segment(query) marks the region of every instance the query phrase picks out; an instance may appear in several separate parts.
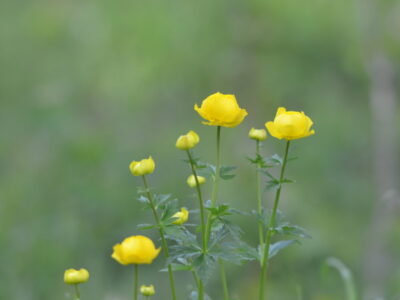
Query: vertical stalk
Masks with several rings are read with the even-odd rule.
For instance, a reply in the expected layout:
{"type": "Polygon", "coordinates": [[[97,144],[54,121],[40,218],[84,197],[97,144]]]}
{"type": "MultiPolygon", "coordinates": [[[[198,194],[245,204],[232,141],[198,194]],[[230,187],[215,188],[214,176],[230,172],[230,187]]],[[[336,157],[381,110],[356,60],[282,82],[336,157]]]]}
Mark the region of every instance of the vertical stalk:
{"type": "MultiPolygon", "coordinates": [[[[193,159],[189,150],[187,150],[187,153],[192,172],[195,179],[196,184],[196,188],[199,202],[200,212],[201,223],[202,241],[202,245],[203,253],[206,253],[207,249],[206,233],[206,229],[204,217],[204,207],[201,190],[198,178],[193,159]]],[[[203,283],[201,279],[197,279],[196,282],[198,286],[198,293],[199,297],[198,298],[199,300],[203,300],[204,298],[204,287],[203,283]]]]}
{"type": "Polygon", "coordinates": [[[286,144],[285,152],[281,169],[279,181],[279,186],[276,192],[272,213],[268,226],[266,236],[263,259],[262,260],[262,267],[259,286],[260,290],[259,295],[259,300],[265,300],[265,282],[267,273],[268,265],[268,258],[271,240],[273,232],[273,228],[275,227],[276,217],[280,196],[282,187],[282,183],[284,178],[284,174],[287,162],[288,153],[289,151],[290,141],[288,140],[286,144]]]}
{"type": "Polygon", "coordinates": [[[76,300],[80,300],[80,293],[79,289],[78,284],[74,284],[75,294],[75,296],[76,300]]]}
{"type": "MultiPolygon", "coordinates": [[[[263,212],[262,197],[261,193],[260,172],[260,164],[258,163],[256,167],[256,181],[257,187],[256,185],[257,191],[257,196],[258,214],[261,216],[263,212]]],[[[259,241],[260,245],[264,245],[264,234],[263,223],[260,219],[259,222],[258,227],[259,233],[259,241]]],[[[260,153],[260,141],[256,139],[256,156],[258,157],[260,153]]]]}
{"type": "Polygon", "coordinates": [[[138,264],[134,264],[134,294],[133,299],[136,300],[138,299],[138,264]]]}
{"type": "MultiPolygon", "coordinates": [[[[153,197],[150,191],[145,175],[142,176],[144,186],[148,197],[150,206],[152,210],[155,220],[158,226],[163,248],[164,250],[165,256],[168,260],[169,256],[170,258],[169,253],[168,244],[167,244],[163,229],[162,229],[158,215],[156,209],[154,205],[153,197]]],[[[176,295],[174,278],[172,270],[171,264],[168,264],[167,269],[168,267],[168,271],[170,283],[172,298],[174,300],[176,300],[176,295]]]]}
{"type": "MultiPolygon", "coordinates": [[[[216,154],[216,166],[214,183],[212,192],[211,201],[211,207],[215,207],[217,200],[219,183],[220,171],[220,154],[221,126],[217,127],[216,154]]],[[[229,292],[227,284],[226,274],[225,273],[224,264],[222,260],[218,261],[220,268],[221,281],[223,286],[223,290],[224,300],[229,300],[229,292]]],[[[212,215],[209,211],[206,226],[206,246],[207,246],[211,233],[211,219],[212,215]]]]}

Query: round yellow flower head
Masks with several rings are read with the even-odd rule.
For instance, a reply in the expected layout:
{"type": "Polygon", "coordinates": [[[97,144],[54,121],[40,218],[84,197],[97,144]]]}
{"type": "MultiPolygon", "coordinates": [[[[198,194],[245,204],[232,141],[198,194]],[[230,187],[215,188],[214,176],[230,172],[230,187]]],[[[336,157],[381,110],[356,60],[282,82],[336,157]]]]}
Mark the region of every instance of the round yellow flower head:
{"type": "Polygon", "coordinates": [[[285,107],[280,107],[277,111],[274,121],[267,122],[265,125],[268,130],[270,134],[276,138],[281,139],[292,140],[307,137],[314,134],[316,132],[310,129],[313,124],[312,120],[302,112],[292,111],[286,111],[285,107]]]}
{"type": "MultiPolygon", "coordinates": [[[[187,180],[187,184],[192,188],[196,187],[196,181],[194,176],[193,174],[189,176],[187,180]]],[[[199,185],[200,185],[206,182],[206,178],[202,176],[197,176],[198,181],[199,185]]]]}
{"type": "Polygon", "coordinates": [[[251,130],[249,132],[249,138],[252,139],[256,140],[261,141],[265,140],[267,137],[267,133],[265,129],[259,129],[251,128],[251,130]]]}
{"type": "Polygon", "coordinates": [[[147,285],[142,285],[140,288],[140,293],[144,296],[151,296],[155,294],[155,290],[153,285],[145,286],[147,285]]]}
{"type": "Polygon", "coordinates": [[[129,168],[132,174],[136,176],[140,176],[153,173],[153,172],[155,168],[155,163],[151,156],[148,156],[150,157],[146,159],[142,159],[141,161],[132,161],[129,166],[129,168]]]}
{"type": "Polygon", "coordinates": [[[125,265],[132,264],[150,264],[158,255],[161,249],[161,248],[156,249],[154,244],[152,240],[146,237],[141,235],[137,235],[126,238],[120,244],[116,244],[113,248],[113,252],[111,257],[121,264],[125,265]]]}
{"type": "Polygon", "coordinates": [[[181,208],[181,211],[175,213],[172,217],[177,219],[173,222],[171,223],[178,225],[180,225],[186,223],[189,217],[189,212],[185,207],[181,208]]]}
{"type": "Polygon", "coordinates": [[[240,108],[234,95],[227,94],[223,94],[218,92],[207,97],[202,103],[200,109],[195,103],[194,109],[198,112],[200,116],[209,122],[203,122],[203,124],[214,126],[235,127],[241,123],[248,113],[245,109],[240,108]]]}
{"type": "Polygon", "coordinates": [[[78,270],[71,268],[72,269],[67,269],[64,273],[64,282],[68,284],[76,284],[83,283],[89,280],[89,273],[87,269],[82,268],[79,270],[78,270]]]}
{"type": "Polygon", "coordinates": [[[182,135],[177,139],[176,143],[176,147],[181,150],[188,150],[194,147],[199,143],[200,139],[197,133],[191,130],[186,135],[182,135]]]}

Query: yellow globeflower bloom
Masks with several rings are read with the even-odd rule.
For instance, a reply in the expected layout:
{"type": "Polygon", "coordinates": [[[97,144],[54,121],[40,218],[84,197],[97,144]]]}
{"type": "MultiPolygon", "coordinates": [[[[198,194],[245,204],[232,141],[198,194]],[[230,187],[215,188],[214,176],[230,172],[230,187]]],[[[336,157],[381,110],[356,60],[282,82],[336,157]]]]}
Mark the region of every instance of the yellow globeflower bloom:
{"type": "Polygon", "coordinates": [[[140,288],[140,293],[144,296],[151,296],[155,294],[155,290],[153,285],[145,286],[147,285],[142,285],[140,288]]]}
{"type": "Polygon", "coordinates": [[[150,155],[149,158],[145,159],[143,159],[140,161],[132,161],[130,165],[129,164],[129,168],[132,174],[136,176],[140,176],[153,173],[153,172],[155,168],[155,163],[152,157],[150,155]]]}
{"type": "Polygon", "coordinates": [[[312,120],[302,112],[292,111],[286,111],[285,107],[280,107],[277,111],[274,121],[267,122],[265,125],[268,130],[270,134],[276,138],[281,139],[292,140],[307,137],[314,134],[316,132],[310,129],[313,124],[312,120]]]}
{"type": "Polygon", "coordinates": [[[234,95],[227,94],[223,94],[218,92],[207,97],[202,103],[200,109],[195,103],[194,109],[198,112],[200,116],[209,122],[203,122],[203,124],[214,126],[235,127],[240,124],[248,113],[245,109],[240,108],[234,95]]]}
{"type": "Polygon", "coordinates": [[[161,249],[161,248],[156,249],[154,244],[152,240],[146,237],[141,235],[137,235],[126,238],[120,244],[116,244],[113,248],[113,252],[111,257],[121,264],[125,265],[132,264],[150,264],[158,255],[161,249]]]}
{"type": "Polygon", "coordinates": [[[267,137],[267,133],[265,129],[259,129],[251,128],[251,130],[249,132],[249,138],[252,139],[256,140],[261,141],[265,140],[267,137]]]}
{"type": "Polygon", "coordinates": [[[182,135],[177,139],[176,143],[176,147],[181,150],[188,150],[194,147],[199,143],[200,139],[197,133],[192,130],[185,135],[182,135]]]}
{"type": "Polygon", "coordinates": [[[72,269],[67,269],[64,273],[64,282],[68,284],[76,284],[83,283],[89,280],[89,273],[87,269],[82,268],[79,270],[78,270],[71,268],[72,269]]]}
{"type": "Polygon", "coordinates": [[[181,208],[181,211],[175,213],[172,217],[177,219],[173,222],[171,223],[178,225],[184,224],[188,220],[189,216],[189,212],[185,207],[181,208]]]}
{"type": "MultiPolygon", "coordinates": [[[[192,188],[196,187],[196,181],[194,176],[193,174],[189,176],[187,180],[187,184],[192,188]]],[[[206,178],[202,176],[197,176],[198,181],[200,185],[206,182],[206,178]]]]}

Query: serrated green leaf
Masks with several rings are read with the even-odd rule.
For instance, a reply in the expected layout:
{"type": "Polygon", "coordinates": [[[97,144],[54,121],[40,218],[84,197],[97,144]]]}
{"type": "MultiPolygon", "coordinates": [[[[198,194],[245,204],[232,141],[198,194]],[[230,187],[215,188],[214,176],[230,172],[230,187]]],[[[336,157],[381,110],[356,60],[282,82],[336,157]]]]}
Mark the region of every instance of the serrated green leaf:
{"type": "Polygon", "coordinates": [[[282,165],[283,163],[283,159],[277,154],[275,154],[271,156],[266,158],[267,165],[268,164],[269,164],[273,166],[275,166],[282,165]]]}
{"type": "Polygon", "coordinates": [[[192,266],[196,273],[203,282],[207,282],[211,276],[213,272],[216,265],[216,261],[214,257],[208,254],[201,254],[201,255],[194,259],[192,265],[192,266]]]}

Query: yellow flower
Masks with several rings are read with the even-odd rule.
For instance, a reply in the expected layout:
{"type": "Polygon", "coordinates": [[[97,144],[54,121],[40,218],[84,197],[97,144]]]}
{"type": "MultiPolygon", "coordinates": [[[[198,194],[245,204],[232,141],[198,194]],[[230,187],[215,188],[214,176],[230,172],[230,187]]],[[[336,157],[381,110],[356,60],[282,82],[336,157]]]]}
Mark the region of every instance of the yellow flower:
{"type": "Polygon", "coordinates": [[[194,147],[199,143],[200,139],[197,133],[191,130],[186,135],[182,135],[177,139],[176,143],[176,147],[181,150],[186,150],[190,149],[194,147]]]}
{"type": "Polygon", "coordinates": [[[215,126],[231,127],[235,127],[240,124],[248,113],[245,109],[241,109],[238,104],[234,95],[224,94],[218,92],[207,97],[202,103],[200,109],[195,103],[194,109],[199,113],[201,117],[207,120],[209,122],[203,122],[203,124],[215,126]]]}
{"type": "Polygon", "coordinates": [[[267,133],[265,129],[259,129],[251,128],[251,130],[249,132],[249,138],[252,139],[256,140],[261,141],[265,140],[267,137],[267,133]]]}
{"type": "Polygon", "coordinates": [[[64,282],[68,284],[76,284],[83,283],[89,280],[89,273],[87,269],[82,268],[79,270],[74,269],[70,268],[72,269],[67,269],[64,273],[64,282]]]}
{"type": "Polygon", "coordinates": [[[121,244],[116,244],[113,248],[113,252],[111,257],[121,264],[125,265],[132,264],[150,264],[158,255],[161,249],[161,248],[156,249],[154,244],[152,240],[142,235],[138,235],[125,238],[121,244]]]}
{"type": "Polygon", "coordinates": [[[175,213],[172,217],[177,219],[173,222],[171,223],[178,225],[184,224],[188,220],[189,216],[189,211],[185,208],[181,208],[181,211],[175,213]]]}
{"type": "MultiPolygon", "coordinates": [[[[187,180],[187,184],[192,188],[196,187],[196,181],[194,176],[193,174],[189,176],[187,180]]],[[[197,176],[198,181],[200,185],[206,182],[206,178],[202,176],[197,176]]]]}
{"type": "Polygon", "coordinates": [[[265,125],[271,135],[279,139],[292,140],[307,137],[314,134],[316,132],[310,129],[313,123],[311,119],[302,112],[292,111],[286,111],[285,107],[280,107],[277,111],[274,121],[267,122],[265,125]]]}
{"type": "Polygon", "coordinates": [[[140,288],[140,293],[144,296],[151,296],[155,294],[155,290],[153,285],[145,286],[147,285],[142,285],[140,288]]]}
{"type": "Polygon", "coordinates": [[[142,175],[149,174],[153,173],[153,172],[155,168],[155,163],[151,156],[148,157],[150,158],[145,159],[140,160],[142,161],[132,161],[130,165],[129,164],[129,168],[132,174],[136,176],[140,176],[142,175]]]}

